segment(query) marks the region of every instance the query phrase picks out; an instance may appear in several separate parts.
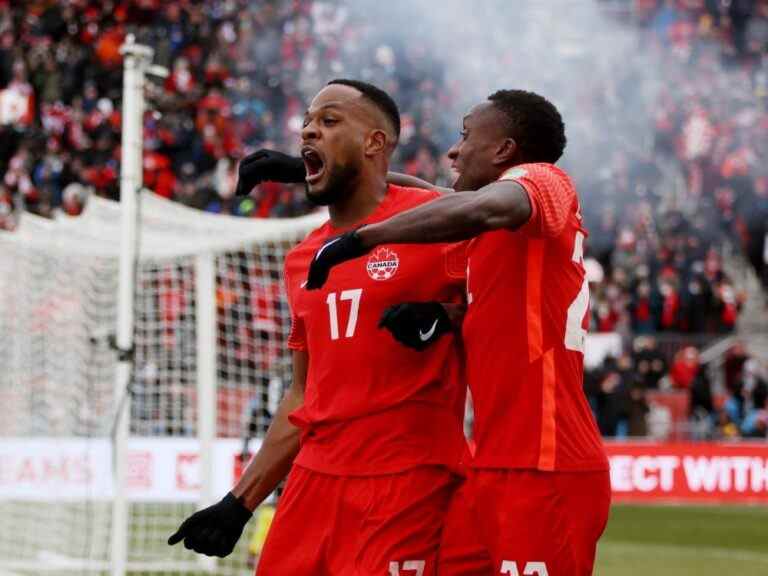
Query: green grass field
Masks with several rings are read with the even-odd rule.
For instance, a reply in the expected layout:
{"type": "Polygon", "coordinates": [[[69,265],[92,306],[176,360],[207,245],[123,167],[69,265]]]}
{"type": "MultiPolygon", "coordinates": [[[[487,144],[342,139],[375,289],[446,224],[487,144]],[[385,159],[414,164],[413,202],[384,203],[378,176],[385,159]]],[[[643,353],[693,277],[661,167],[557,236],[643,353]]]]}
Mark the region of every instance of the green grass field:
{"type": "Polygon", "coordinates": [[[718,576],[727,575],[750,576],[768,576],[768,507],[722,506],[699,507],[665,506],[638,506],[618,505],[613,507],[608,526],[599,547],[595,576],[718,576]]]}
{"type": "MultiPolygon", "coordinates": [[[[608,526],[599,546],[595,576],[768,576],[768,507],[724,506],[638,506],[618,505],[613,507],[608,526]]],[[[153,566],[130,572],[131,576],[205,576],[196,563],[198,557],[179,546],[170,549],[165,542],[181,520],[195,508],[191,505],[173,505],[144,504],[133,507],[134,521],[129,548],[132,562],[151,562],[153,566]],[[157,564],[173,566],[170,571],[161,571],[157,564]]],[[[89,547],[77,539],[69,540],[77,544],[68,547],[52,546],[66,526],[52,522],[51,533],[32,539],[32,544],[46,544],[46,549],[61,555],[79,556],[88,550],[105,552],[108,540],[108,515],[91,515],[93,541],[89,547]]],[[[253,572],[245,563],[249,538],[256,525],[252,521],[234,553],[218,565],[216,573],[225,576],[252,576],[253,572]]],[[[40,572],[22,569],[2,570],[4,556],[15,557],[14,533],[0,535],[0,576],[31,576],[40,572]]],[[[104,572],[54,571],[50,573],[70,576],[74,573],[100,575],[104,572]]],[[[33,528],[29,526],[16,526],[18,533],[28,535],[33,528]]],[[[67,510],[62,517],[73,518],[72,510],[67,510]]],[[[9,518],[25,518],[16,511],[9,518]]],[[[45,529],[37,519],[37,530],[45,529]]],[[[297,546],[301,546],[301,539],[297,534],[297,546]]],[[[0,505],[0,518],[5,509],[0,505]]],[[[56,506],[59,511],[68,505],[56,506]]]]}

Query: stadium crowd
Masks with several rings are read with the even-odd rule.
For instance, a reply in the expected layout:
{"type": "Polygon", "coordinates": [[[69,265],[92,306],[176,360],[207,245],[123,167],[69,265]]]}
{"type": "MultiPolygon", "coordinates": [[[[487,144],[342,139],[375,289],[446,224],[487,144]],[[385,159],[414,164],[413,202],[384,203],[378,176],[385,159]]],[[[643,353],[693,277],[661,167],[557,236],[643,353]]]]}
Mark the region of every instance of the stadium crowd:
{"type": "Polygon", "coordinates": [[[584,211],[590,222],[591,271],[593,275],[593,331],[620,331],[637,335],[632,348],[618,358],[609,357],[601,366],[586,372],[585,387],[603,433],[609,436],[646,435],[654,406],[648,392],[661,389],[686,396],[691,423],[687,434],[700,438],[766,437],[766,369],[738,344],[729,352],[724,368],[724,394],[714,394],[710,368],[700,361],[697,345],[707,338],[682,338],[662,350],[655,339],[665,333],[718,334],[733,332],[746,295],[724,271],[722,246],[744,251],[764,286],[768,288],[766,237],[768,230],[768,181],[766,135],[768,124],[768,2],[635,1],[634,24],[641,27],[643,43],[662,83],[648,104],[654,120],[652,153],[623,145],[615,148],[610,169],[594,177],[589,189],[597,194],[601,211],[584,211]],[[666,170],[676,171],[678,183],[666,170]]]}
{"type": "Polygon", "coordinates": [[[56,208],[78,213],[85,188],[101,196],[117,198],[120,146],[121,59],[119,48],[129,30],[156,50],[155,61],[171,72],[163,84],[148,87],[153,111],[145,116],[144,184],[158,194],[207,211],[258,217],[289,216],[307,211],[302,190],[266,185],[249,199],[233,199],[235,161],[254,147],[295,148],[306,99],[330,77],[340,75],[374,77],[394,94],[405,110],[401,159],[409,171],[435,178],[438,148],[432,136],[435,104],[439,97],[442,70],[424,54],[403,50],[396,68],[394,48],[383,43],[370,53],[367,39],[372,25],[350,19],[347,8],[334,3],[299,0],[249,3],[243,0],[162,3],[153,1],[96,3],[86,2],[35,2],[1,7],[0,16],[0,122],[4,144],[0,154],[0,170],[6,175],[0,197],[4,227],[12,226],[12,208],[22,203],[27,210],[47,216],[56,208]]]}
{"type": "MultiPolygon", "coordinates": [[[[585,211],[590,223],[591,236],[589,246],[598,263],[597,276],[605,279],[597,284],[594,330],[611,331],[623,325],[635,333],[664,332],[732,332],[745,296],[723,270],[723,255],[719,248],[726,244],[745,251],[759,276],[766,282],[765,238],[768,231],[768,173],[766,169],[765,131],[768,125],[766,60],[768,41],[768,3],[753,3],[754,16],[745,32],[735,30],[734,10],[746,3],[732,2],[727,10],[717,2],[637,2],[639,23],[643,26],[642,43],[655,68],[661,85],[652,99],[639,102],[654,120],[652,152],[625,145],[614,147],[609,169],[581,188],[596,196],[602,211],[585,211]],[[682,176],[679,184],[664,174],[670,167],[682,176]]],[[[631,101],[636,79],[629,72],[624,83],[619,85],[621,102],[631,101]]]]}
{"type": "MultiPolygon", "coordinates": [[[[153,110],[145,115],[144,183],[157,194],[206,211],[252,217],[288,217],[309,211],[301,188],[266,183],[247,198],[233,197],[237,159],[259,147],[294,150],[306,101],[329,77],[352,76],[378,82],[402,107],[403,132],[395,165],[404,172],[449,185],[448,163],[443,153],[455,137],[454,119],[438,112],[455,108],[461,86],[451,82],[445,63],[416,42],[395,41],[361,17],[352,3],[310,0],[277,0],[272,2],[193,0],[165,3],[154,0],[38,0],[24,3],[0,2],[0,228],[14,228],[21,208],[48,217],[58,210],[77,215],[90,194],[117,199],[121,132],[121,44],[129,31],[156,50],[155,61],[170,70],[170,76],[147,87],[153,110]]],[[[768,150],[765,135],[768,124],[768,2],[757,0],[600,0],[606,10],[639,33],[638,58],[595,74],[580,87],[578,108],[566,112],[570,140],[589,144],[565,160],[580,190],[590,235],[586,252],[592,288],[592,331],[624,334],[691,333],[725,334],[734,331],[745,296],[723,267],[723,245],[745,253],[768,290],[768,150]]],[[[700,378],[686,376],[684,386],[675,378],[677,358],[649,358],[643,346],[587,375],[587,387],[606,433],[638,432],[631,417],[615,417],[645,410],[636,388],[655,388],[662,379],[675,387],[698,391],[700,378]]],[[[741,388],[747,407],[760,406],[760,385],[741,388]]],[[[748,416],[742,407],[730,416],[742,414],[734,426],[743,431],[748,416]]],[[[725,430],[723,412],[714,409],[712,418],[725,430]]]]}
{"type": "Polygon", "coordinates": [[[650,436],[660,439],[732,439],[740,437],[768,438],[768,404],[765,399],[768,388],[768,369],[748,354],[742,343],[735,343],[726,354],[724,364],[716,367],[718,374],[702,360],[698,348],[691,344],[676,346],[673,354],[654,336],[635,337],[631,349],[617,357],[608,356],[600,365],[585,371],[585,391],[595,414],[601,433],[606,437],[650,436]],[[723,390],[719,391],[713,384],[713,378],[723,380],[723,390]],[[677,413],[669,409],[671,404],[680,407],[677,413]]]}

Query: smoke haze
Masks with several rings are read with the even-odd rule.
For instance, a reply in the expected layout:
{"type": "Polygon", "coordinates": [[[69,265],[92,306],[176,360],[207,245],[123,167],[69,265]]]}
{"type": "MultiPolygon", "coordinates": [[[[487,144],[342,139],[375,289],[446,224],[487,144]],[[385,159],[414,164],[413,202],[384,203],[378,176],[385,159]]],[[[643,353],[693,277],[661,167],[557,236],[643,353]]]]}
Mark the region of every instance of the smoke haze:
{"type": "MultiPolygon", "coordinates": [[[[450,138],[439,131],[439,143],[445,151],[458,131],[460,118],[471,105],[483,100],[495,90],[517,88],[538,92],[552,101],[564,116],[569,143],[564,161],[570,165],[578,164],[575,157],[605,138],[603,131],[621,131],[621,137],[647,143],[651,119],[645,103],[651,100],[655,87],[652,67],[639,55],[637,37],[634,30],[608,18],[595,2],[564,0],[490,0],[475,2],[456,0],[392,0],[387,2],[364,0],[350,6],[351,14],[370,23],[366,40],[372,44],[372,54],[385,54],[387,48],[423,51],[423,65],[440,67],[450,93],[441,102],[441,122],[449,126],[450,138]],[[633,81],[636,91],[624,89],[623,83],[633,81]]],[[[387,81],[373,69],[368,71],[373,81],[387,81]]]]}

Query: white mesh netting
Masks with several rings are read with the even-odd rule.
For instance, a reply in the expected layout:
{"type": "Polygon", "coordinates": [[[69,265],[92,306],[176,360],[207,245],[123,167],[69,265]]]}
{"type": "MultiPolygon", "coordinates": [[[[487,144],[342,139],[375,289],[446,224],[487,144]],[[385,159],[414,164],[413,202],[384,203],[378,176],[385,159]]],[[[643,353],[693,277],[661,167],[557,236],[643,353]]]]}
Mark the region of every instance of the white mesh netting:
{"type": "MultiPolygon", "coordinates": [[[[200,488],[197,400],[199,351],[196,317],[199,304],[196,290],[197,258],[212,254],[216,293],[204,295],[202,306],[215,306],[215,350],[211,350],[216,368],[217,436],[213,452],[213,493],[220,497],[231,485],[242,467],[242,453],[249,439],[262,436],[284,388],[290,383],[290,357],[285,346],[290,320],[281,282],[283,258],[289,248],[325,217],[321,214],[293,220],[245,220],[196,212],[146,193],[141,196],[139,253],[134,312],[134,364],[131,382],[127,489],[130,508],[128,535],[129,572],[136,574],[175,573],[251,574],[254,549],[250,546],[261,526],[254,520],[231,556],[212,565],[180,546],[168,547],[165,541],[184,517],[198,507],[200,488]]],[[[81,217],[47,221],[26,214],[17,232],[0,235],[0,462],[0,574],[108,573],[112,485],[111,436],[117,403],[114,391],[117,352],[109,345],[115,332],[118,280],[119,206],[96,198],[81,217]]]]}

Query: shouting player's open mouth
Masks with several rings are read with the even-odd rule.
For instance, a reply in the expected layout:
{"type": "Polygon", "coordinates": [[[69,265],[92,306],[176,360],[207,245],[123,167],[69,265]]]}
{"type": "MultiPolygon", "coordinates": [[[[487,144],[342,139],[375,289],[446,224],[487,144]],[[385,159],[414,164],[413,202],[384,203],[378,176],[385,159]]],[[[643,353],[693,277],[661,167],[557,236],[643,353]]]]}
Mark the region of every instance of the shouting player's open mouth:
{"type": "Polygon", "coordinates": [[[325,162],[322,156],[318,150],[310,146],[303,146],[301,150],[301,155],[305,165],[306,173],[306,182],[311,185],[320,181],[325,171],[325,162]]]}

